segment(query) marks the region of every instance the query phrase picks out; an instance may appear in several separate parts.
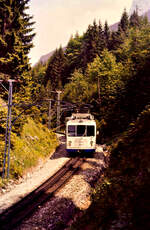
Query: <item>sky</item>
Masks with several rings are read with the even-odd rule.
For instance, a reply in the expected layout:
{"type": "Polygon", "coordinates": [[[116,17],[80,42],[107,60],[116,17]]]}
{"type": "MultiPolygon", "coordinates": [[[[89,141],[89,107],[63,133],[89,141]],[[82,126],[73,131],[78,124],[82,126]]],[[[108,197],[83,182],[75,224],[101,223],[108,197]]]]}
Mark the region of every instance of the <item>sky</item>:
{"type": "Polygon", "coordinates": [[[66,46],[71,36],[76,34],[77,31],[81,36],[85,32],[89,24],[93,24],[94,18],[98,24],[99,19],[103,25],[107,19],[108,24],[110,25],[119,21],[125,8],[128,13],[129,11],[133,0],[31,0],[29,6],[29,14],[33,16],[33,21],[35,21],[34,28],[36,35],[33,41],[34,47],[30,52],[29,56],[31,64],[33,65],[38,62],[41,56],[46,54],[60,47],[60,44],[62,47],[66,46]]]}

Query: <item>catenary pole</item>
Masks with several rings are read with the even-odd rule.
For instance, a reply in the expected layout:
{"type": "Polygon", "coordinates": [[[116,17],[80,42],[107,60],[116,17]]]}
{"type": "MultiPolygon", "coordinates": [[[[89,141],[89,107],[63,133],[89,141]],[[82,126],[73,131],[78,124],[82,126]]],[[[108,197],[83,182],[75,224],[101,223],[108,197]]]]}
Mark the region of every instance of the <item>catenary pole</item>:
{"type": "Polygon", "coordinates": [[[7,108],[8,106],[7,117],[6,124],[5,139],[5,143],[4,156],[3,163],[2,178],[6,177],[5,176],[6,164],[7,153],[8,139],[8,131],[9,117],[9,105],[8,107],[10,98],[9,96],[10,92],[9,90],[8,99],[8,103],[7,108]]]}
{"type": "Polygon", "coordinates": [[[12,107],[12,98],[13,86],[13,82],[16,82],[16,80],[9,79],[8,81],[9,83],[8,100],[8,108],[6,124],[5,141],[4,157],[3,162],[2,178],[6,177],[5,176],[6,170],[6,159],[7,161],[7,178],[9,178],[10,162],[10,153],[11,137],[11,130],[12,124],[11,126],[12,119],[11,115],[12,107]]]}
{"type": "Polygon", "coordinates": [[[49,103],[49,114],[48,127],[49,131],[51,128],[51,112],[52,108],[51,110],[52,106],[52,102],[50,98],[49,103]]]}
{"type": "Polygon", "coordinates": [[[12,80],[9,80],[9,81],[10,96],[8,97],[10,97],[9,104],[9,123],[8,138],[8,157],[7,161],[8,159],[7,164],[7,178],[9,178],[10,163],[10,152],[11,138],[11,130],[12,126],[11,125],[12,119],[11,115],[12,109],[12,91],[13,87],[12,80]]]}
{"type": "Polygon", "coordinates": [[[58,97],[57,100],[57,130],[60,131],[60,94],[63,92],[59,90],[57,92],[58,97]]]}

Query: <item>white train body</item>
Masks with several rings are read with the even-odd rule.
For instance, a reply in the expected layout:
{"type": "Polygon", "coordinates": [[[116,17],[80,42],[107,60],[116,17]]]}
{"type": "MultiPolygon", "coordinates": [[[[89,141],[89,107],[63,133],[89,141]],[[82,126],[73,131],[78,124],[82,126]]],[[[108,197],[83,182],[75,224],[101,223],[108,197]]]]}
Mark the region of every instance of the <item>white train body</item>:
{"type": "Polygon", "coordinates": [[[72,116],[71,117],[66,120],[68,120],[66,123],[66,150],[69,152],[85,151],[86,152],[94,152],[96,148],[96,123],[93,116],[92,115],[87,113],[85,114],[78,113],[76,114],[72,114],[72,116]]]}

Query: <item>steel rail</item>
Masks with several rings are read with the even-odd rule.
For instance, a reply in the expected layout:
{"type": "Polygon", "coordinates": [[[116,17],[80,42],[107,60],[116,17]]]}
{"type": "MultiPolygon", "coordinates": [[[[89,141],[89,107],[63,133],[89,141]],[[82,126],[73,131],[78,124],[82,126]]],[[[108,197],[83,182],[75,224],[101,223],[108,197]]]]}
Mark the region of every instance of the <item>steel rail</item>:
{"type": "Polygon", "coordinates": [[[65,184],[77,171],[84,161],[84,158],[80,158],[76,157],[78,158],[72,158],[60,169],[51,177],[36,189],[26,196],[21,200],[0,214],[0,229],[3,230],[7,230],[11,229],[11,230],[18,225],[27,217],[35,211],[38,206],[45,202],[53,196],[55,192],[65,184]]]}

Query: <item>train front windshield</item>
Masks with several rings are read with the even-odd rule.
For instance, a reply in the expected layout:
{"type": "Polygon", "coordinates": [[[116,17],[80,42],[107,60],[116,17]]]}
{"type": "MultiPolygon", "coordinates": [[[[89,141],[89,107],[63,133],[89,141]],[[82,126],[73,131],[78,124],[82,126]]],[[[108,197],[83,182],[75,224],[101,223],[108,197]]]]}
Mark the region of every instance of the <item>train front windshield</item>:
{"type": "Polygon", "coordinates": [[[73,125],[69,125],[68,128],[68,136],[72,137],[76,137],[85,136],[83,137],[95,136],[95,126],[89,125],[75,125],[77,126],[73,125]]]}

